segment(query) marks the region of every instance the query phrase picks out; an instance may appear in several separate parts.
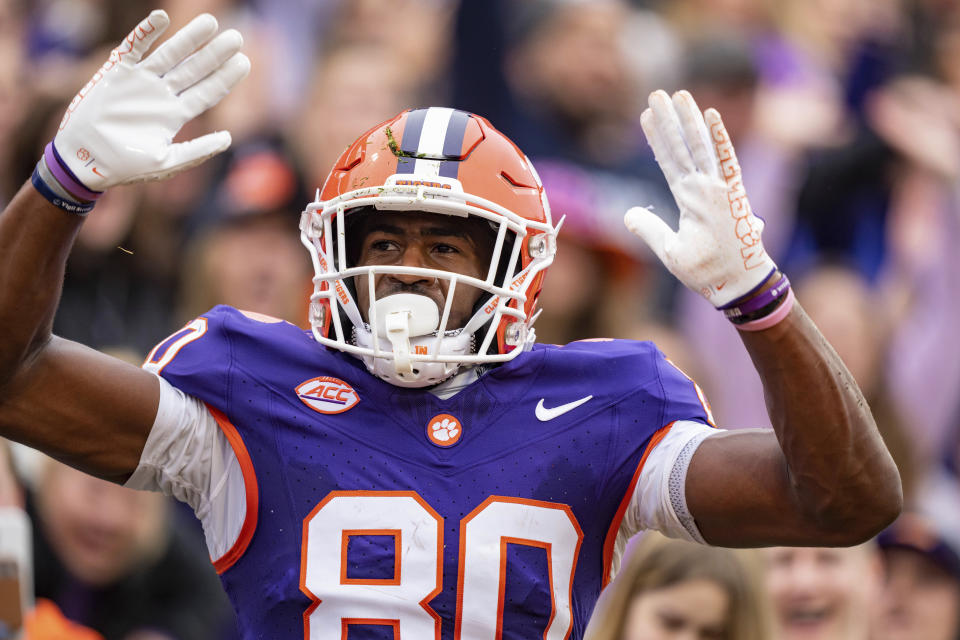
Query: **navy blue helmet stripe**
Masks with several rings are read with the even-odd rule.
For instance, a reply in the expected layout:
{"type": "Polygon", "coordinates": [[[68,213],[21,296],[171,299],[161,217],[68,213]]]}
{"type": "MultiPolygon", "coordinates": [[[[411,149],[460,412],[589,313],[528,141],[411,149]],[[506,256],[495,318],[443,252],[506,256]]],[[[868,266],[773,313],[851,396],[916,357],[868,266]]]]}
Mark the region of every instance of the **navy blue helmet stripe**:
{"type": "Polygon", "coordinates": [[[445,158],[458,158],[461,156],[464,137],[466,128],[470,117],[465,112],[458,110],[454,110],[451,116],[446,132],[442,153],[445,158]]]}
{"type": "MultiPolygon", "coordinates": [[[[418,109],[410,112],[407,117],[402,139],[400,143],[400,151],[411,156],[416,156],[426,116],[427,109],[418,109]]],[[[415,157],[399,157],[396,172],[399,173],[413,173],[415,165],[415,157]]]]}
{"type": "Polygon", "coordinates": [[[405,153],[415,156],[419,150],[419,146],[428,109],[418,109],[410,112],[407,118],[401,143],[400,144],[400,150],[405,153]]]}
{"type": "MultiPolygon", "coordinates": [[[[470,117],[465,111],[454,110],[449,121],[443,145],[443,156],[447,158],[460,158],[466,129],[470,117]]],[[[458,179],[460,160],[440,162],[439,175],[443,177],[458,179]]]]}
{"type": "Polygon", "coordinates": [[[457,179],[460,165],[460,161],[441,161],[439,169],[439,176],[450,178],[457,179]]]}

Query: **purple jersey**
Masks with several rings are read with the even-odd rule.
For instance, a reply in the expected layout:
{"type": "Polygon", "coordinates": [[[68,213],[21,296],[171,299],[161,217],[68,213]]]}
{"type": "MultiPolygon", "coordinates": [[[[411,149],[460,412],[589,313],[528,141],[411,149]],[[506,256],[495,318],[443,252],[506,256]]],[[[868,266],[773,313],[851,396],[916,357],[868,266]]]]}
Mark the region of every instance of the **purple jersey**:
{"type": "Polygon", "coordinates": [[[397,388],[369,374],[360,359],[317,345],[310,333],[284,322],[265,322],[227,307],[217,307],[159,345],[149,357],[165,379],[208,404],[241,462],[247,494],[247,516],[237,544],[214,563],[238,614],[244,638],[437,638],[581,638],[598,595],[610,572],[614,542],[646,455],[677,419],[708,422],[697,388],[650,343],[618,340],[576,342],[562,347],[540,345],[491,371],[446,401],[424,390],[397,388]]]}

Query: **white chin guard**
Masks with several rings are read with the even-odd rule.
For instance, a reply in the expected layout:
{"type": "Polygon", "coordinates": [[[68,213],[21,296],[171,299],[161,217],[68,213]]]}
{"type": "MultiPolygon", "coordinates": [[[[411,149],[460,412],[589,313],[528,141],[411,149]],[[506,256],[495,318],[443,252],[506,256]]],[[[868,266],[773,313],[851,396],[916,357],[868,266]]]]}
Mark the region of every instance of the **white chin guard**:
{"type": "Polygon", "coordinates": [[[375,301],[370,307],[368,316],[370,325],[355,328],[355,339],[358,346],[373,349],[375,356],[362,355],[364,362],[371,373],[397,386],[408,387],[424,387],[439,383],[453,375],[461,366],[455,362],[439,362],[429,358],[440,352],[451,355],[463,355],[469,353],[472,341],[470,335],[459,330],[447,332],[443,337],[438,337],[439,310],[435,302],[429,297],[416,294],[398,293],[375,301]]]}
{"type": "Polygon", "coordinates": [[[378,300],[370,307],[369,314],[370,322],[375,328],[377,337],[381,339],[387,338],[392,346],[394,366],[398,373],[412,374],[413,369],[410,357],[410,338],[422,336],[436,331],[439,320],[439,309],[429,297],[415,294],[394,294],[378,300]]]}

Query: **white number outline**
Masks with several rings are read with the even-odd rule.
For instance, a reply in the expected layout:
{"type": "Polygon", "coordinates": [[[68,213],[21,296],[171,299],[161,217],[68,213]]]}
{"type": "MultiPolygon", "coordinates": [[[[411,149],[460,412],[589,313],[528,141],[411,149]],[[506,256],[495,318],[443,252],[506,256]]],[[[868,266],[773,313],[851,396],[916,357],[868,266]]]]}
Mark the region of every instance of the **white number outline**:
{"type": "MultiPolygon", "coordinates": [[[[380,491],[358,490],[349,491],[337,490],[329,493],[303,520],[303,526],[301,548],[300,591],[313,601],[304,612],[304,640],[311,639],[310,620],[315,610],[322,604],[322,600],[307,587],[307,576],[309,533],[309,526],[314,517],[326,506],[338,498],[365,497],[384,497],[413,498],[437,523],[436,564],[437,568],[435,588],[417,603],[434,620],[435,640],[440,640],[441,616],[428,604],[442,591],[443,563],[443,526],[444,520],[416,491],[380,491]]],[[[395,618],[369,618],[341,617],[341,638],[346,640],[350,624],[373,624],[393,627],[395,640],[400,640],[399,631],[400,620],[395,618]]],[[[386,581],[375,579],[367,579],[362,582],[341,583],[341,586],[391,585],[393,581],[386,581]]],[[[341,559],[341,581],[346,575],[345,548],[341,547],[339,555],[341,559]]],[[[399,579],[403,571],[400,557],[395,555],[395,573],[399,579]]],[[[362,529],[366,535],[380,535],[388,529],[362,529]]],[[[341,545],[345,544],[348,540],[341,529],[341,545]]],[[[359,532],[359,529],[349,529],[353,532],[359,532]]]]}
{"type": "MultiPolygon", "coordinates": [[[[570,555],[559,564],[570,564],[569,576],[555,576],[554,545],[552,541],[507,535],[499,535],[499,559],[497,607],[493,633],[498,640],[502,634],[508,544],[516,544],[545,549],[547,556],[548,577],[551,596],[551,613],[543,635],[544,639],[560,637],[568,639],[573,627],[572,604],[573,583],[584,534],[569,505],[522,498],[502,496],[490,496],[460,520],[460,540],[458,564],[458,584],[456,598],[455,639],[460,640],[462,635],[464,583],[468,549],[466,543],[468,528],[471,522],[492,505],[514,504],[562,512],[571,526],[571,530],[559,532],[551,537],[576,534],[576,542],[570,555]],[[564,590],[566,614],[559,617],[567,623],[564,630],[552,628],[558,618],[557,587],[564,590]],[[558,586],[556,579],[563,580],[558,586]]],[[[363,529],[340,529],[339,571],[340,585],[401,585],[403,570],[400,552],[403,544],[402,530],[393,528],[363,529]],[[394,578],[348,578],[346,553],[350,537],[357,535],[385,535],[394,537],[395,559],[394,578]]],[[[307,587],[309,532],[310,524],[320,511],[337,498],[371,497],[390,498],[412,498],[437,521],[437,565],[436,588],[416,604],[434,618],[435,640],[440,640],[441,618],[429,604],[443,589],[443,518],[415,491],[337,491],[331,492],[304,517],[301,550],[300,591],[313,601],[304,612],[304,632],[307,640],[311,638],[310,619],[322,600],[307,587]]],[[[351,624],[373,624],[393,627],[394,640],[400,640],[400,620],[396,618],[371,618],[341,617],[341,640],[346,638],[351,624]]]]}
{"type": "Polygon", "coordinates": [[[141,368],[159,375],[164,368],[174,359],[181,349],[188,344],[201,338],[207,332],[207,318],[199,317],[186,324],[182,329],[175,332],[156,345],[147,356],[141,368]],[[176,336],[181,333],[185,334],[173,341],[164,351],[158,360],[155,360],[161,347],[169,342],[176,336]]]}
{"type": "MultiPolygon", "coordinates": [[[[457,610],[455,624],[454,640],[461,640],[463,623],[468,525],[478,516],[493,504],[517,504],[539,508],[561,511],[565,514],[577,536],[577,541],[570,559],[571,570],[567,579],[566,600],[568,622],[562,638],[569,638],[573,626],[572,605],[572,591],[577,562],[584,535],[582,530],[571,508],[564,504],[516,497],[500,496],[490,496],[461,520],[458,569],[457,610]]],[[[494,637],[498,640],[502,637],[503,614],[506,582],[507,544],[519,544],[545,549],[547,553],[548,575],[551,598],[551,614],[543,633],[544,640],[549,638],[558,613],[553,557],[553,544],[547,541],[507,536],[500,536],[497,608],[494,637]]]]}

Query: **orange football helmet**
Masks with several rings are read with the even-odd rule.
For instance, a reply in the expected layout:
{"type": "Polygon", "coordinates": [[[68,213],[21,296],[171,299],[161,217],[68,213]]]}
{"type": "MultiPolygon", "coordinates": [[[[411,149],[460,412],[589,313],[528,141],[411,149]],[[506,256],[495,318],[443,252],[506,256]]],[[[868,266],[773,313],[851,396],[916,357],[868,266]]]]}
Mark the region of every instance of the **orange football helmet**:
{"type": "Polygon", "coordinates": [[[553,262],[558,226],[554,228],[544,188],[530,160],[483,117],[450,108],[433,107],[406,111],[362,134],[339,158],[313,203],[309,204],[301,216],[301,240],[310,252],[315,272],[309,315],[313,333],[320,343],[361,357],[372,373],[399,386],[422,387],[447,379],[465,365],[509,361],[533,343],[537,301],[546,268],[553,262]],[[346,220],[361,207],[365,213],[409,211],[486,219],[496,237],[486,278],[482,279],[442,270],[414,267],[349,264],[350,247],[355,249],[363,238],[351,238],[346,220]],[[417,275],[449,281],[443,310],[424,296],[397,294],[377,300],[372,286],[375,273],[417,275]],[[453,294],[458,284],[481,289],[481,298],[464,327],[447,327],[453,294]],[[371,300],[366,319],[356,303],[355,278],[369,278],[371,300]]]}

